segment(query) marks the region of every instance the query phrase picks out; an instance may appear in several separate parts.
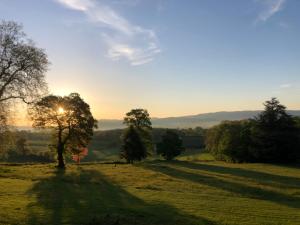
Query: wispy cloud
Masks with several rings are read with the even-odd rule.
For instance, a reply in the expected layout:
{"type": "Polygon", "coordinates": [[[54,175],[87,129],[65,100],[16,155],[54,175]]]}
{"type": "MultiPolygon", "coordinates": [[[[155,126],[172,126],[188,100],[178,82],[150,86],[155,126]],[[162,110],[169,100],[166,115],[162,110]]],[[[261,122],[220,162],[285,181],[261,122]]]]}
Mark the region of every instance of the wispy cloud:
{"type": "Polygon", "coordinates": [[[155,42],[150,42],[143,48],[137,47],[133,47],[127,44],[120,43],[119,41],[113,39],[105,34],[103,34],[103,38],[106,42],[109,47],[108,53],[108,57],[112,59],[113,60],[120,60],[121,58],[125,58],[129,60],[131,63],[131,65],[136,66],[148,63],[152,61],[154,55],[160,53],[161,51],[157,46],[155,42]]]}
{"type": "Polygon", "coordinates": [[[138,5],[140,2],[140,0],[108,0],[113,4],[117,4],[121,5],[134,6],[138,5]]]}
{"type": "Polygon", "coordinates": [[[292,86],[293,85],[288,83],[286,84],[281,84],[280,87],[282,89],[291,88],[292,86]]]}
{"type": "Polygon", "coordinates": [[[88,0],[55,0],[58,2],[69,8],[76,10],[82,11],[86,11],[90,8],[94,6],[94,3],[92,1],[88,0]]]}
{"type": "Polygon", "coordinates": [[[109,6],[101,4],[98,2],[90,0],[55,0],[59,3],[71,9],[82,12],[88,17],[90,22],[94,23],[108,29],[107,32],[102,33],[103,40],[104,40],[108,47],[107,56],[114,60],[119,60],[123,58],[129,61],[131,65],[141,65],[152,61],[157,54],[161,51],[158,45],[156,34],[154,30],[144,28],[133,24],[119,14],[109,6]]]}
{"type": "Polygon", "coordinates": [[[290,28],[290,25],[288,23],[284,22],[279,22],[278,25],[282,28],[286,29],[290,28]]]}
{"type": "Polygon", "coordinates": [[[282,10],[284,5],[287,0],[255,0],[259,3],[263,5],[263,9],[259,14],[256,20],[256,22],[265,22],[269,19],[274,15],[280,11],[282,10]]]}

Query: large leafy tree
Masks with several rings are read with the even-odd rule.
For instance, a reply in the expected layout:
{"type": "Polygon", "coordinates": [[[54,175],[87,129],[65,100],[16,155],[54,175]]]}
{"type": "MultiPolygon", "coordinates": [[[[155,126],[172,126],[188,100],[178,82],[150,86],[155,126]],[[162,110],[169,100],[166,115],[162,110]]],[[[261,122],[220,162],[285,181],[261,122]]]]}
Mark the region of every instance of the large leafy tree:
{"type": "Polygon", "coordinates": [[[176,132],[171,130],[167,130],[165,134],[162,137],[162,141],[157,144],[157,152],[158,154],[163,156],[166,160],[171,160],[175,157],[181,154],[181,153],[184,149],[182,140],[176,132]]]}
{"type": "Polygon", "coordinates": [[[45,78],[44,75],[47,69],[49,63],[46,55],[43,49],[37,48],[33,42],[28,38],[22,30],[22,26],[12,21],[2,21],[0,24],[0,102],[2,102],[14,99],[20,99],[26,103],[31,102],[45,92],[46,88],[45,78]]]}
{"type": "Polygon", "coordinates": [[[122,144],[120,156],[125,159],[126,159],[127,163],[132,163],[135,161],[140,161],[145,158],[147,157],[147,150],[139,133],[136,128],[134,128],[131,124],[125,131],[125,132],[122,137],[122,144]]]}
{"type": "Polygon", "coordinates": [[[8,129],[7,123],[10,112],[9,107],[12,100],[19,99],[27,103],[32,102],[46,92],[47,88],[44,75],[47,69],[49,63],[46,55],[43,49],[37,48],[33,42],[29,40],[22,30],[22,26],[12,21],[0,21],[0,152],[4,154],[10,144],[11,144],[12,138],[8,129]]]}
{"type": "Polygon", "coordinates": [[[129,127],[132,126],[139,134],[142,139],[142,140],[148,151],[149,152],[153,151],[152,134],[152,125],[149,113],[146,109],[132,109],[131,111],[127,113],[124,119],[123,123],[129,127]]]}
{"type": "Polygon", "coordinates": [[[79,149],[87,146],[93,135],[93,129],[97,127],[97,122],[92,115],[89,105],[76,93],[73,93],[68,96],[61,97],[61,96],[50,95],[43,98],[32,106],[31,113],[30,113],[33,120],[33,126],[37,128],[45,128],[54,130],[55,137],[55,141],[54,145],[57,151],[58,167],[62,168],[65,167],[63,154],[66,150],[79,149]]]}
{"type": "Polygon", "coordinates": [[[299,129],[294,118],[286,112],[286,107],[281,104],[276,98],[272,98],[272,99],[264,103],[265,108],[264,111],[255,118],[256,123],[256,127],[254,131],[254,138],[256,145],[257,150],[255,154],[259,161],[274,162],[288,162],[297,160],[299,156],[299,129]]]}

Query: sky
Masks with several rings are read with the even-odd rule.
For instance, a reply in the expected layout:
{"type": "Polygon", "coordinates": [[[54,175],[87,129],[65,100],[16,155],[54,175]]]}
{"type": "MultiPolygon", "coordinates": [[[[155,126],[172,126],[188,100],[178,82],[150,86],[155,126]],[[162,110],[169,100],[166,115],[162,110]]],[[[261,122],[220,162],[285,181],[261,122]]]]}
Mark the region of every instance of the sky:
{"type": "Polygon", "coordinates": [[[112,0],[0,0],[0,19],[16,21],[23,24],[25,32],[37,45],[45,50],[51,63],[46,76],[51,94],[66,95],[72,92],[78,92],[91,107],[94,116],[98,119],[121,119],[131,108],[146,108],[152,117],[163,117],[189,115],[219,111],[254,110],[263,108],[262,103],[272,97],[278,97],[280,101],[290,109],[300,109],[300,0],[294,0],[112,0]]]}

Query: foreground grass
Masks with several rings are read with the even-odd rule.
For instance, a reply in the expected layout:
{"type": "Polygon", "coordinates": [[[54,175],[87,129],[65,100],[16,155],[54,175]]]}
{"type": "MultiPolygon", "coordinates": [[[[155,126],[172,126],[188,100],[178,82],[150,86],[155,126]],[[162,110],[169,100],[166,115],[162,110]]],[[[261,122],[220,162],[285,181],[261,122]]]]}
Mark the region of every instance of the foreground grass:
{"type": "Polygon", "coordinates": [[[8,166],[0,165],[0,224],[121,224],[132,225],[136,224],[189,225],[211,224],[246,225],[277,225],[281,224],[300,225],[300,168],[260,164],[229,164],[211,161],[202,162],[182,161],[171,162],[157,161],[150,161],[133,165],[95,164],[69,165],[66,171],[57,171],[53,164],[37,165],[8,166]]]}

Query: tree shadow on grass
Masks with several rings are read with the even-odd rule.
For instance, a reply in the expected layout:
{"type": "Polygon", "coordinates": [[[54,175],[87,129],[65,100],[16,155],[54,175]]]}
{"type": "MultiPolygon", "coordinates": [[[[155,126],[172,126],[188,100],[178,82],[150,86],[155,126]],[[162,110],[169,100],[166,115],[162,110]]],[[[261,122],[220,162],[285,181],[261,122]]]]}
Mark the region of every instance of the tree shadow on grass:
{"type": "MultiPolygon", "coordinates": [[[[259,183],[266,185],[269,185],[274,187],[276,186],[282,188],[299,188],[300,190],[300,178],[294,177],[284,176],[267,173],[256,171],[248,170],[240,168],[236,168],[226,167],[208,164],[195,163],[191,162],[181,161],[177,161],[175,162],[169,162],[169,163],[178,165],[186,168],[200,170],[204,170],[204,171],[230,175],[237,176],[244,178],[252,179],[259,183]]],[[[293,167],[295,168],[293,169],[298,169],[300,175],[300,168],[293,167]]]]}
{"type": "MultiPolygon", "coordinates": [[[[300,197],[292,196],[277,192],[247,185],[224,180],[225,179],[219,179],[215,177],[207,175],[197,174],[172,167],[170,164],[182,166],[182,162],[162,163],[154,162],[152,163],[148,163],[142,166],[148,169],[162,173],[175,178],[186,180],[205,185],[224,190],[230,192],[234,193],[242,197],[257,199],[268,201],[283,205],[294,208],[300,208],[300,197]]],[[[187,165],[184,166],[188,167],[187,165]]]]}
{"type": "Polygon", "coordinates": [[[45,224],[58,225],[62,224],[105,225],[148,225],[162,224],[166,225],[185,224],[208,224],[213,225],[214,223],[203,218],[196,218],[192,216],[184,214],[172,207],[163,203],[148,203],[131,194],[102,174],[95,170],[87,170],[79,168],[77,172],[69,173],[59,170],[56,171],[55,175],[49,178],[41,180],[35,184],[28,194],[36,197],[37,203],[28,206],[29,220],[27,224],[45,224]]]}

